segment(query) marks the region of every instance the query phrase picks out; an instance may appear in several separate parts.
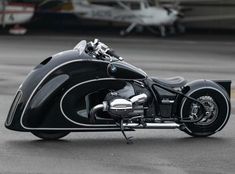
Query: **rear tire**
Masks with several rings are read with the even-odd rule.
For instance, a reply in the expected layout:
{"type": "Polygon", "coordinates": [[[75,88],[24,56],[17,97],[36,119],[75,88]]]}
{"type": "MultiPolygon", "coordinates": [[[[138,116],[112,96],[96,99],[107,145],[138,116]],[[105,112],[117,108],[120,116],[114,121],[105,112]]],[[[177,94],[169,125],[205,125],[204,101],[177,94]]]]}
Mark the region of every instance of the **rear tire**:
{"type": "MultiPolygon", "coordinates": [[[[184,131],[188,134],[195,137],[206,137],[211,135],[222,129],[226,124],[229,118],[230,114],[230,102],[227,96],[223,93],[223,89],[219,90],[215,88],[211,88],[209,87],[207,88],[203,88],[196,90],[189,94],[190,97],[192,97],[201,101],[206,109],[207,115],[204,115],[204,118],[200,121],[196,123],[185,123],[185,129],[184,131]]],[[[194,102],[190,100],[185,98],[182,102],[180,113],[181,118],[187,117],[192,114],[192,107],[194,102]]]]}
{"type": "Polygon", "coordinates": [[[32,134],[41,139],[46,140],[57,140],[62,138],[69,134],[71,132],[63,131],[35,131],[31,132],[32,134]]]}

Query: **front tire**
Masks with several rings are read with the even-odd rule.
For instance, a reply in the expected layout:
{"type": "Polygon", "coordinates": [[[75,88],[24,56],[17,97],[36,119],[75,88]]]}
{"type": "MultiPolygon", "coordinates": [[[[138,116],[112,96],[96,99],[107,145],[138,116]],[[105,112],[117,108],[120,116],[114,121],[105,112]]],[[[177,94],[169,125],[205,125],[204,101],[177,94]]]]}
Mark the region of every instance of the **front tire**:
{"type": "MultiPolygon", "coordinates": [[[[185,123],[185,129],[184,131],[188,134],[195,137],[206,137],[211,135],[222,129],[224,127],[228,120],[230,115],[230,102],[227,96],[221,87],[220,91],[219,89],[213,88],[207,87],[209,88],[204,88],[198,89],[190,93],[189,96],[194,98],[200,101],[204,106],[206,110],[204,117],[202,120],[196,123],[185,123]]],[[[182,102],[180,113],[181,118],[184,118],[189,117],[193,115],[195,116],[195,112],[196,112],[200,113],[200,109],[196,110],[198,109],[195,106],[195,102],[185,98],[182,102]]]]}
{"type": "Polygon", "coordinates": [[[63,131],[35,131],[31,132],[32,134],[41,139],[46,140],[57,140],[62,138],[69,134],[71,132],[63,131]]]}

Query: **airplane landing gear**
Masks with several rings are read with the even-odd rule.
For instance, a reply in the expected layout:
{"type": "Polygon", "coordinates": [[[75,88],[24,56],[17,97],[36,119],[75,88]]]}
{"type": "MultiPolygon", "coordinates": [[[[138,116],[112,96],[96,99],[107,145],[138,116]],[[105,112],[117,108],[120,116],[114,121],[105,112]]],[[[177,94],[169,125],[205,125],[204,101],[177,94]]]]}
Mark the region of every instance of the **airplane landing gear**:
{"type": "Polygon", "coordinates": [[[159,28],[161,37],[166,37],[166,27],[164,26],[160,26],[159,28]]]}
{"type": "Polygon", "coordinates": [[[14,27],[9,30],[9,33],[13,35],[25,35],[27,33],[27,29],[23,27],[19,26],[21,25],[16,24],[14,27]]]}
{"type": "Polygon", "coordinates": [[[131,30],[132,32],[133,30],[137,25],[136,23],[132,23],[126,30],[122,30],[120,33],[121,36],[125,36],[129,34],[130,34],[131,30]]]}

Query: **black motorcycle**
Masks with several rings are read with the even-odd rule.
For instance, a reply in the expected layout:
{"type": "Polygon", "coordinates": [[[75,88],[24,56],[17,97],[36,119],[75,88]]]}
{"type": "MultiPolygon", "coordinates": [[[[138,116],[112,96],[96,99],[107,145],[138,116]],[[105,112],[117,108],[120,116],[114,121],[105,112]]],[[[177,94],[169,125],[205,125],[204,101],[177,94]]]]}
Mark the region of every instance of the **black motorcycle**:
{"type": "Polygon", "coordinates": [[[5,125],[8,129],[19,131],[31,132],[37,137],[48,140],[53,140],[61,138],[71,132],[92,131],[121,131],[129,144],[132,140],[126,136],[125,131],[132,131],[136,129],[179,129],[192,136],[199,137],[204,137],[209,136],[223,129],[229,119],[231,107],[230,100],[231,81],[225,80],[218,81],[204,80],[198,80],[187,83],[182,77],[177,77],[162,79],[155,77],[150,77],[143,71],[123,61],[123,58],[117,55],[106,45],[96,39],[92,42],[81,41],[73,50],[62,52],[47,58],[32,70],[24,82],[20,85],[10,109],[5,125]]]}

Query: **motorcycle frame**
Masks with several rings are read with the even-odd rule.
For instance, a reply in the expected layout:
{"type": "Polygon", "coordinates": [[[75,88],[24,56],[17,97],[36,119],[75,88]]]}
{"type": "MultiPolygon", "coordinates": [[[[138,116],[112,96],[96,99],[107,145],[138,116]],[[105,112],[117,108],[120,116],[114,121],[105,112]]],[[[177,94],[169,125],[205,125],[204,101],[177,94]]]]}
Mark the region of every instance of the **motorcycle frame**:
{"type": "MultiPolygon", "coordinates": [[[[144,82],[148,85],[148,86],[153,96],[156,103],[155,105],[156,109],[157,112],[159,117],[161,117],[161,110],[159,106],[160,106],[160,95],[157,90],[155,90],[154,86],[156,86],[169,92],[177,95],[175,101],[173,105],[173,110],[172,114],[173,118],[171,121],[180,121],[178,122],[185,123],[187,122],[194,123],[201,121],[203,118],[205,110],[204,106],[201,102],[196,99],[186,95],[182,92],[181,92],[184,88],[185,86],[180,87],[181,91],[177,91],[176,89],[159,84],[161,83],[153,82],[152,80],[148,80],[144,82]],[[184,119],[179,120],[179,119],[173,117],[177,116],[177,104],[179,104],[183,98],[186,98],[194,102],[199,104],[202,108],[203,109],[202,113],[197,119],[191,120],[182,120],[184,119]]],[[[164,120],[166,121],[170,121],[171,120],[164,120]]],[[[162,121],[164,121],[163,119],[162,121]]]]}

